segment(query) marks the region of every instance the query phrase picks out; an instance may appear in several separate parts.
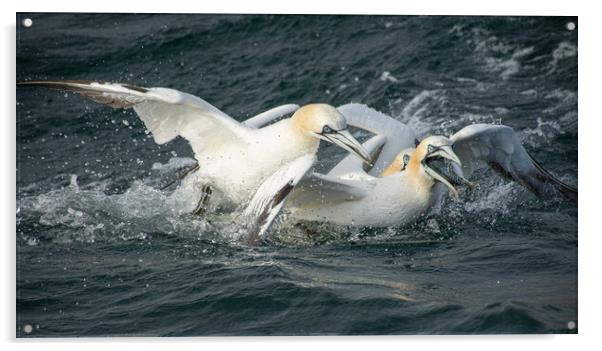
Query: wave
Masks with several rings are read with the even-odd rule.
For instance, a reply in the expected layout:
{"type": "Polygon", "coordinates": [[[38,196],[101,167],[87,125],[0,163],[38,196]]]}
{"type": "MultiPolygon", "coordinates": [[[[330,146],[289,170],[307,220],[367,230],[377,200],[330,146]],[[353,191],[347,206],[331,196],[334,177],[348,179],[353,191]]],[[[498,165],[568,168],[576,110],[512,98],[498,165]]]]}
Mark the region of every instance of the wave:
{"type": "Polygon", "coordinates": [[[550,73],[554,72],[559,64],[561,62],[569,58],[573,57],[577,55],[577,46],[569,42],[564,41],[559,43],[557,48],[552,52],[552,57],[550,73]]]}
{"type": "Polygon", "coordinates": [[[537,308],[518,302],[505,302],[503,303],[493,303],[488,305],[473,313],[467,318],[452,328],[452,332],[461,333],[542,333],[551,330],[536,314],[537,308]]]}
{"type": "Polygon", "coordinates": [[[527,46],[511,43],[493,34],[488,30],[483,28],[477,27],[470,28],[466,26],[456,25],[447,33],[460,37],[468,47],[472,48],[476,59],[482,63],[482,67],[487,71],[498,74],[503,79],[508,79],[520,72],[522,65],[521,61],[532,54],[535,49],[531,46],[527,46]]]}

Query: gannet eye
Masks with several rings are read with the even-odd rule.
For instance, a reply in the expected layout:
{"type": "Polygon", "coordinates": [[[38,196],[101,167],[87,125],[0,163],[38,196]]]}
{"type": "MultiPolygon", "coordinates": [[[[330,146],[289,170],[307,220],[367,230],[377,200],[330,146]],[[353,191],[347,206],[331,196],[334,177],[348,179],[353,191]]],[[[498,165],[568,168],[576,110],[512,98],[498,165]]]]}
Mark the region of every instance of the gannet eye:
{"type": "Polygon", "coordinates": [[[410,156],[406,154],[406,155],[403,156],[404,169],[406,167],[409,162],[410,158],[410,156]]]}
{"type": "Polygon", "coordinates": [[[324,134],[328,134],[333,132],[333,129],[327,125],[325,125],[322,130],[323,135],[324,134]]]}
{"type": "Polygon", "coordinates": [[[433,145],[429,144],[427,147],[427,153],[431,153],[435,151],[435,147],[433,145]]]}

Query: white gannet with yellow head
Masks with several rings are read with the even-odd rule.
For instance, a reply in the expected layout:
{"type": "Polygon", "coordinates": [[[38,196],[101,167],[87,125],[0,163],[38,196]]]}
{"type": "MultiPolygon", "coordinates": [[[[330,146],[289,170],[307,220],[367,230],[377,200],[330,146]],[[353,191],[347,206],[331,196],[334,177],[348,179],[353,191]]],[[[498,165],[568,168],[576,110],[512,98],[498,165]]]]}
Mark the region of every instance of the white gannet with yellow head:
{"type": "Polygon", "coordinates": [[[450,137],[432,136],[423,139],[414,149],[412,145],[416,143],[413,133],[409,127],[398,121],[363,105],[349,104],[338,108],[345,113],[349,124],[377,134],[362,145],[372,154],[374,167],[370,168],[348,156],[326,174],[314,173],[308,174],[295,189],[289,202],[292,217],[301,220],[328,222],[341,225],[370,226],[381,227],[404,224],[433,207],[439,205],[445,193],[450,193],[454,199],[458,197],[457,186],[474,187],[467,179],[477,168],[488,166],[505,178],[516,181],[540,198],[548,199],[561,197],[573,201],[577,200],[577,189],[562,182],[545,169],[527,153],[511,127],[500,125],[474,124],[466,127],[450,137]],[[393,148],[386,149],[389,143],[394,144],[393,148]]]}
{"type": "Polygon", "coordinates": [[[458,193],[453,184],[462,178],[461,173],[455,173],[462,163],[452,149],[450,139],[440,136],[432,136],[423,140],[409,155],[405,152],[400,153],[400,170],[381,177],[375,177],[365,173],[363,177],[344,178],[314,174],[294,191],[291,200],[292,216],[297,219],[326,222],[343,225],[374,226],[389,226],[407,223],[426,211],[430,207],[432,188],[438,182],[443,183],[456,198],[458,193]],[[408,163],[402,171],[404,157],[408,163]]]}
{"type": "Polygon", "coordinates": [[[265,231],[269,225],[264,212],[269,212],[272,220],[282,205],[286,196],[314,163],[320,140],[331,142],[354,154],[369,164],[370,157],[360,144],[347,130],[347,123],[342,113],[328,104],[312,104],[301,107],[294,105],[284,105],[268,111],[241,123],[200,98],[177,90],[165,88],[147,88],[128,84],[91,81],[25,81],[16,83],[20,86],[37,86],[77,93],[97,102],[116,108],[133,108],[153,136],[156,143],[164,144],[180,136],[188,141],[199,164],[199,169],[186,178],[185,184],[177,190],[184,200],[181,212],[192,211],[197,205],[199,184],[213,186],[219,189],[229,201],[237,205],[244,204],[254,198],[253,206],[246,212],[250,215],[263,216],[260,227],[265,231]],[[292,117],[273,122],[278,118],[293,112],[292,117]]]}

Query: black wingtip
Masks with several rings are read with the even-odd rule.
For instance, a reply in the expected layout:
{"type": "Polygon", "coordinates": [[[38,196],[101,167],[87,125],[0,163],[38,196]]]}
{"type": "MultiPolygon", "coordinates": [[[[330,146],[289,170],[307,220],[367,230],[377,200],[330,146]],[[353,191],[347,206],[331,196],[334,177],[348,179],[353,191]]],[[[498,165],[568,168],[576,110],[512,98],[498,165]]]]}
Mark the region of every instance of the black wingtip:
{"type": "Polygon", "coordinates": [[[39,86],[48,88],[53,89],[65,90],[76,89],[82,89],[81,85],[90,85],[94,83],[103,84],[116,84],[120,85],[125,88],[142,93],[145,93],[149,91],[147,88],[131,84],[125,83],[121,83],[97,80],[82,80],[72,79],[70,80],[29,80],[18,80],[16,83],[17,86],[39,86]]]}
{"type": "Polygon", "coordinates": [[[46,80],[19,80],[15,82],[17,86],[36,86],[48,88],[62,89],[69,86],[71,84],[89,84],[95,81],[81,80],[64,80],[60,81],[46,80]]]}
{"type": "MultiPolygon", "coordinates": [[[[543,182],[552,186],[554,193],[560,195],[564,198],[572,202],[577,203],[578,201],[578,189],[574,187],[563,182],[554,176],[548,171],[536,160],[529,154],[528,155],[538,174],[538,178],[543,182]]],[[[542,193],[538,193],[539,196],[543,197],[547,197],[550,195],[548,193],[542,191],[542,193]]]]}
{"type": "Polygon", "coordinates": [[[42,81],[31,81],[21,80],[17,80],[16,83],[17,86],[25,86],[40,85],[44,82],[42,81]]]}

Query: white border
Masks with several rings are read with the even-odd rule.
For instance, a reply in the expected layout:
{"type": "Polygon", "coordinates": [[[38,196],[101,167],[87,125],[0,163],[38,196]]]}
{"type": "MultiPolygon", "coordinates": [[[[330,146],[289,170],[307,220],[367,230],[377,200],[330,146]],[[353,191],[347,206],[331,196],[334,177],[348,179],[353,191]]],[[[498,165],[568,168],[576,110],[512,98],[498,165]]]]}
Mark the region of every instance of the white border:
{"type": "Polygon", "coordinates": [[[598,149],[602,143],[597,133],[600,129],[599,103],[596,96],[600,91],[602,56],[600,50],[600,13],[595,6],[571,1],[532,1],[518,0],[482,1],[459,0],[449,1],[401,1],[369,0],[357,4],[350,1],[305,0],[293,1],[268,0],[264,1],[222,0],[212,2],[202,1],[171,0],[162,2],[107,0],[96,2],[57,0],[51,1],[33,0],[2,4],[1,15],[3,27],[1,65],[3,81],[0,93],[1,104],[4,108],[3,118],[1,163],[4,167],[2,174],[2,193],[3,199],[2,222],[4,229],[2,246],[3,282],[0,311],[2,311],[1,325],[3,349],[50,350],[104,350],[108,347],[119,350],[140,347],[149,350],[164,350],[168,343],[187,350],[235,348],[254,349],[302,349],[317,347],[348,349],[364,349],[373,345],[379,348],[475,350],[502,350],[541,347],[550,350],[589,349],[600,345],[597,334],[602,314],[600,307],[600,256],[602,234],[597,225],[596,212],[602,205],[598,202],[600,186],[596,186],[598,166],[602,164],[598,149]],[[579,202],[579,335],[535,336],[456,336],[344,337],[196,338],[128,338],[15,340],[15,226],[14,221],[15,197],[15,12],[146,12],[239,13],[329,13],[352,14],[432,14],[467,15],[579,15],[579,186],[582,191],[579,202]]]}
{"type": "Polygon", "coordinates": [[[273,0],[248,1],[240,0],[200,1],[173,0],[163,2],[131,1],[127,2],[115,0],[104,1],[92,3],[81,1],[57,0],[53,1],[37,0],[20,1],[16,6],[18,12],[134,12],[143,13],[156,12],[179,13],[268,13],[301,14],[313,13],[318,14],[396,14],[419,15],[427,14],[434,15],[561,15],[565,16],[576,15],[578,8],[576,2],[554,0],[542,1],[507,0],[487,3],[483,1],[473,0],[440,1],[426,0],[415,1],[373,0],[360,2],[344,1],[310,0],[289,1],[273,0]]]}

